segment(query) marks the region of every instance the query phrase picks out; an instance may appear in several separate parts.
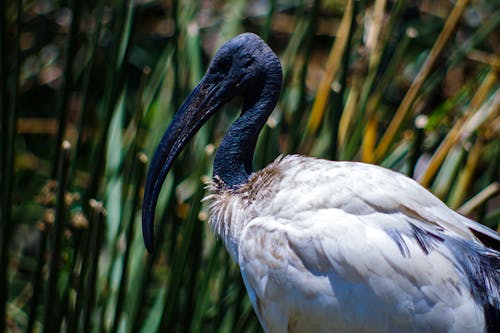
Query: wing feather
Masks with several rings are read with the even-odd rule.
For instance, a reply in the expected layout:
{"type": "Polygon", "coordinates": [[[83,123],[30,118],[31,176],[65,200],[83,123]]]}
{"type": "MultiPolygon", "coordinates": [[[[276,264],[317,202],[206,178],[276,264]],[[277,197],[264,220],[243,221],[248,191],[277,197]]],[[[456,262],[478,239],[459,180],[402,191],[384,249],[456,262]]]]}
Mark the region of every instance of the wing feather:
{"type": "Polygon", "coordinates": [[[296,331],[307,331],[326,332],[334,330],[347,332],[380,331],[481,331],[485,326],[481,302],[471,292],[472,286],[462,264],[444,244],[444,240],[436,240],[432,247],[423,247],[416,238],[402,230],[400,234],[408,252],[404,255],[395,241],[383,230],[377,227],[378,215],[355,216],[338,209],[326,209],[310,213],[309,217],[292,220],[263,217],[252,220],[244,230],[239,248],[239,262],[244,280],[254,303],[259,303],[258,316],[270,332],[286,332],[295,326],[296,331]]]}

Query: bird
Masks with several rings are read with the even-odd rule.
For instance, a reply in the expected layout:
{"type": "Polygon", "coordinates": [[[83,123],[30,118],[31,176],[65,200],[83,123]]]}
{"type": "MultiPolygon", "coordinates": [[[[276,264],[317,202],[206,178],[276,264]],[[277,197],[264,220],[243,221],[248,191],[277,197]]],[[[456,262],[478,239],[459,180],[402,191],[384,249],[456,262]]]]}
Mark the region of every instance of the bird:
{"type": "Polygon", "coordinates": [[[264,331],[273,333],[292,332],[500,332],[500,234],[455,212],[413,179],[376,165],[347,161],[332,161],[298,155],[281,155],[261,170],[253,171],[252,162],[259,133],[277,104],[282,86],[282,71],[279,59],[269,46],[256,34],[244,33],[224,43],[213,57],[204,76],[177,111],[154,153],[145,182],[142,213],[143,238],[148,252],[154,251],[154,216],[160,190],[170,168],[188,141],[213,114],[234,97],[242,97],[241,113],[224,135],[214,157],[212,179],[208,184],[209,224],[239,267],[252,306],[264,331]]]}

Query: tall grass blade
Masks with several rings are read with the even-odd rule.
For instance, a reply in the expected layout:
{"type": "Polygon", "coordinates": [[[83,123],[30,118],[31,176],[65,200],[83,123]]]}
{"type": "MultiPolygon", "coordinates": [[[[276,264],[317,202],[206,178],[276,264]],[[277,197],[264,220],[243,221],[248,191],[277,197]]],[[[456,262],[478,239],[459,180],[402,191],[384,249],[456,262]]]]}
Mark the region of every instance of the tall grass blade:
{"type": "Polygon", "coordinates": [[[134,194],[131,205],[131,211],[130,218],[126,227],[126,248],[123,257],[123,264],[121,274],[121,278],[117,298],[114,316],[113,325],[110,332],[113,333],[117,332],[121,321],[122,312],[126,308],[124,303],[125,303],[126,290],[129,278],[129,259],[132,248],[132,244],[134,237],[135,226],[134,223],[136,216],[135,212],[138,210],[140,198],[140,187],[144,180],[145,172],[145,167],[147,160],[146,156],[140,153],[137,157],[136,179],[132,187],[134,194]]]}
{"type": "Polygon", "coordinates": [[[315,99],[309,119],[306,130],[307,135],[314,135],[318,129],[322,119],[326,106],[330,92],[330,87],[339,69],[340,64],[342,64],[342,60],[341,60],[349,38],[352,19],[354,11],[354,2],[351,0],[347,0],[346,7],[342,19],[337,32],[334,44],[330,52],[326,66],[325,73],[318,88],[315,99]]]}
{"type": "MultiPolygon", "coordinates": [[[[498,11],[482,23],[480,27],[474,32],[472,36],[463,42],[456,51],[447,59],[446,64],[437,68],[429,77],[426,84],[422,88],[421,95],[426,95],[431,94],[438,84],[442,81],[446,74],[446,72],[460,64],[468,56],[474,52],[474,48],[478,47],[480,43],[484,42],[488,37],[500,24],[500,15],[496,15],[496,13],[500,13],[500,9],[498,11]]],[[[500,58],[497,56],[492,56],[487,63],[493,68],[498,68],[500,65],[500,58]]]]}
{"type": "Polygon", "coordinates": [[[46,220],[40,224],[40,243],[37,261],[37,264],[34,276],[33,289],[33,297],[31,301],[31,305],[28,314],[28,323],[26,332],[30,333],[34,331],[37,314],[39,299],[42,293],[43,272],[43,268],[45,264],[45,260],[46,248],[48,236],[48,226],[46,220]]]}
{"type": "MultiPolygon", "coordinates": [[[[103,117],[103,124],[96,141],[96,147],[93,160],[98,161],[104,161],[105,157],[107,144],[106,140],[115,106],[124,88],[125,82],[124,78],[125,72],[125,60],[131,47],[129,41],[133,20],[133,0],[125,0],[122,4],[119,16],[115,25],[115,36],[118,36],[111,58],[111,62],[108,74],[108,79],[107,86],[110,88],[106,90],[102,107],[103,117]]],[[[104,163],[94,163],[91,174],[91,181],[83,201],[87,202],[98,194],[101,178],[104,171],[104,163]]]]}
{"type": "Polygon", "coordinates": [[[450,198],[447,202],[450,208],[457,209],[463,202],[465,197],[469,190],[472,179],[476,170],[482,153],[484,148],[484,144],[483,140],[480,136],[468,154],[466,164],[460,175],[454,189],[453,190],[450,198]]]}
{"type": "Polygon", "coordinates": [[[451,190],[453,184],[455,184],[461,166],[464,162],[466,158],[466,152],[462,147],[455,145],[450,149],[437,173],[432,185],[432,190],[435,195],[440,198],[445,202],[451,190]]]}
{"type": "Polygon", "coordinates": [[[276,8],[276,0],[270,0],[269,3],[269,8],[264,25],[262,29],[262,35],[261,37],[267,42],[269,42],[269,40],[271,33],[273,16],[275,12],[276,8]]]}
{"type": "Polygon", "coordinates": [[[484,203],[489,199],[500,193],[500,183],[494,182],[487,186],[480,192],[470,199],[457,209],[458,212],[464,215],[468,215],[472,213],[474,209],[475,209],[484,203]]]}
{"type": "MultiPolygon", "coordinates": [[[[366,162],[373,162],[376,136],[376,130],[378,126],[378,122],[375,116],[376,107],[373,105],[367,105],[371,98],[376,97],[375,90],[383,91],[389,80],[386,80],[386,85],[381,85],[380,80],[376,81],[377,78],[380,79],[382,70],[384,70],[386,78],[392,77],[388,70],[387,65],[383,66],[381,64],[383,56],[389,45],[390,38],[394,36],[394,28],[396,23],[400,23],[401,15],[405,6],[405,2],[400,0],[395,5],[391,12],[387,24],[383,24],[385,13],[386,1],[382,0],[375,3],[372,15],[373,19],[369,27],[366,46],[369,53],[368,66],[368,73],[364,81],[360,94],[359,108],[363,119],[367,119],[367,123],[365,133],[362,140],[362,146],[361,159],[366,162]]],[[[395,57],[396,59],[401,57],[395,57]]]]}
{"type": "Polygon", "coordinates": [[[87,289],[85,291],[86,301],[83,310],[83,332],[90,332],[91,326],[91,317],[94,311],[97,293],[96,286],[97,286],[98,266],[102,244],[104,237],[104,223],[106,216],[106,212],[100,202],[92,200],[90,204],[92,209],[94,210],[95,220],[91,222],[95,225],[91,228],[92,232],[89,237],[89,243],[91,244],[90,255],[90,262],[88,262],[90,269],[88,273],[87,289]]]}
{"type": "Polygon", "coordinates": [[[88,115],[87,111],[90,98],[89,93],[91,90],[91,76],[95,57],[101,31],[104,8],[104,0],[98,0],[95,17],[96,27],[91,33],[90,41],[87,50],[88,48],[89,59],[83,74],[82,85],[82,101],[80,114],[76,122],[77,135],[77,142],[76,142],[71,166],[70,179],[74,179],[75,170],[82,144],[85,121],[88,115]]]}
{"type": "Polygon", "coordinates": [[[59,165],[58,165],[62,151],[62,144],[65,137],[68,115],[69,113],[67,109],[69,96],[73,83],[73,73],[74,59],[76,52],[76,38],[80,22],[81,6],[82,2],[77,0],[69,0],[69,8],[72,14],[72,19],[68,36],[66,40],[65,61],[63,75],[63,82],[64,82],[58,103],[58,113],[57,117],[58,121],[58,128],[56,142],[55,146],[56,152],[54,160],[55,162],[52,169],[52,177],[54,180],[57,176],[59,165]]]}
{"type": "Polygon", "coordinates": [[[92,236],[95,232],[96,227],[97,211],[92,207],[96,205],[95,200],[88,203],[91,209],[89,217],[89,227],[83,230],[82,235],[82,249],[81,258],[79,261],[78,283],[76,289],[76,296],[74,309],[68,320],[68,332],[79,332],[82,324],[81,317],[87,301],[88,287],[87,276],[92,259],[91,255],[92,251],[91,247],[92,245],[92,236]]]}
{"type": "MultiPolygon", "coordinates": [[[[439,168],[447,153],[458,141],[463,139],[470,134],[470,130],[468,129],[466,124],[467,122],[471,123],[470,119],[474,119],[474,115],[484,113],[496,114],[495,108],[498,109],[498,104],[494,105],[494,100],[498,99],[498,88],[496,92],[497,97],[491,97],[489,102],[482,106],[483,110],[479,112],[479,105],[484,102],[490,91],[495,85],[497,78],[496,70],[492,69],[484,80],[471,101],[469,106],[469,110],[464,117],[458,120],[449,132],[436,151],[433,155],[427,167],[425,172],[419,179],[419,181],[422,185],[427,186],[439,168]]],[[[473,122],[472,125],[477,128],[480,124],[473,122]]]]}
{"type": "Polygon", "coordinates": [[[62,143],[62,152],[61,159],[59,163],[57,182],[57,195],[55,213],[55,221],[53,227],[53,233],[50,248],[51,258],[50,256],[48,283],[45,304],[45,315],[44,319],[43,332],[52,332],[56,331],[57,317],[58,313],[53,312],[57,308],[60,301],[60,295],[57,289],[57,285],[59,278],[62,242],[63,231],[67,222],[67,215],[65,198],[67,186],[69,167],[70,150],[71,146],[67,140],[62,143]]]}
{"type": "Polygon", "coordinates": [[[21,0],[17,0],[16,5],[15,30],[14,41],[15,48],[14,57],[14,61],[11,80],[7,80],[10,71],[7,60],[7,53],[4,53],[7,48],[7,22],[6,7],[3,1],[1,7],[1,33],[0,37],[2,41],[1,56],[1,61],[0,65],[2,69],[1,84],[1,92],[0,106],[2,109],[1,141],[2,162],[1,179],[0,214],[2,222],[0,228],[0,238],[1,242],[0,249],[0,332],[6,330],[7,314],[7,305],[9,297],[9,284],[8,280],[9,266],[9,246],[13,227],[12,214],[12,204],[14,177],[14,159],[16,128],[16,124],[19,108],[19,85],[20,63],[20,42],[22,11],[23,5],[21,0]],[[11,85],[9,90],[9,81],[11,85]]]}
{"type": "Polygon", "coordinates": [[[408,116],[413,103],[416,99],[417,95],[426,79],[429,75],[438,57],[455,28],[460,18],[468,3],[468,0],[458,0],[448,18],[442,30],[428,56],[424,64],[415,78],[412,83],[381,140],[375,151],[375,160],[380,161],[387,152],[405,120],[408,116]]]}
{"type": "MultiPolygon", "coordinates": [[[[200,224],[198,220],[198,213],[200,206],[200,202],[203,196],[204,190],[199,188],[191,200],[191,205],[189,213],[181,231],[179,241],[177,242],[175,250],[169,253],[176,253],[171,266],[175,268],[175,274],[170,274],[168,282],[167,292],[165,298],[165,307],[160,326],[160,331],[172,331],[174,327],[173,317],[178,304],[179,291],[181,290],[185,269],[190,256],[189,255],[193,245],[193,240],[196,229],[200,224]]],[[[199,170],[194,174],[196,179],[201,179],[204,170],[199,170]]],[[[199,163],[200,166],[204,167],[203,163],[199,163]]]]}

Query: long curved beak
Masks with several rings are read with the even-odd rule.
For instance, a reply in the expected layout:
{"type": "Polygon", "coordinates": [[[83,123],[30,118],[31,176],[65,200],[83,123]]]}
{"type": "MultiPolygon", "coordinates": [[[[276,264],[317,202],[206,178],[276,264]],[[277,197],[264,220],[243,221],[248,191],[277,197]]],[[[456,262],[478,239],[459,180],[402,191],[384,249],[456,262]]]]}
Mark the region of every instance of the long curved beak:
{"type": "Polygon", "coordinates": [[[164,134],[155,152],[149,168],[145,188],[142,211],[142,221],[143,235],[146,248],[151,253],[154,249],[154,220],[155,210],[159,194],[164,181],[169,170],[174,161],[186,144],[199,129],[222,104],[223,101],[216,97],[221,90],[221,86],[213,83],[207,83],[204,78],[187,98],[174,117],[170,125],[164,134]]]}

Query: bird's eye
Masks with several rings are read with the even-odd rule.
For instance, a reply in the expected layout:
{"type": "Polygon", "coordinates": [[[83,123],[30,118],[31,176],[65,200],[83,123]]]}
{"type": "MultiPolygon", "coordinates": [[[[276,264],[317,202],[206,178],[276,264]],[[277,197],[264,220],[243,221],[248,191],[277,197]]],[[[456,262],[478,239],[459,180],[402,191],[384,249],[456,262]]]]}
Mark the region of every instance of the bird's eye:
{"type": "Polygon", "coordinates": [[[253,59],[251,58],[246,58],[248,59],[244,59],[242,65],[243,68],[248,68],[252,65],[253,61],[253,59]]]}
{"type": "Polygon", "coordinates": [[[216,68],[218,73],[220,74],[224,74],[224,75],[228,73],[231,67],[231,60],[228,58],[222,58],[217,64],[216,68]]]}

